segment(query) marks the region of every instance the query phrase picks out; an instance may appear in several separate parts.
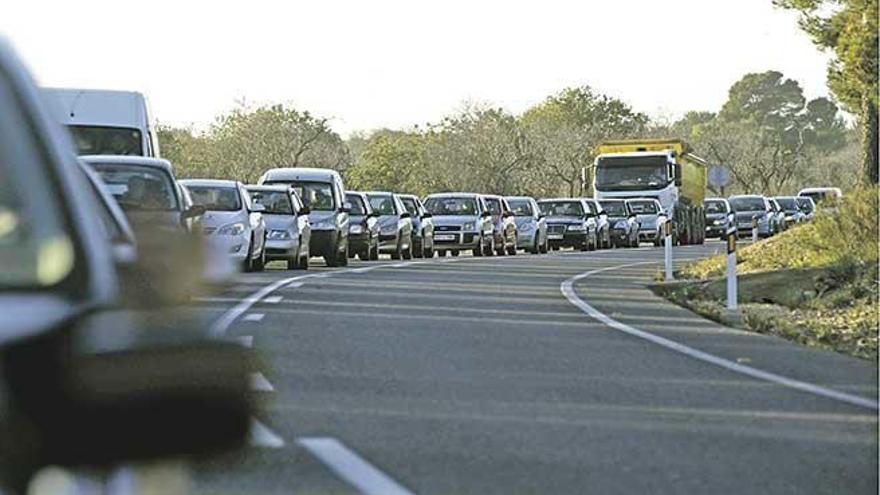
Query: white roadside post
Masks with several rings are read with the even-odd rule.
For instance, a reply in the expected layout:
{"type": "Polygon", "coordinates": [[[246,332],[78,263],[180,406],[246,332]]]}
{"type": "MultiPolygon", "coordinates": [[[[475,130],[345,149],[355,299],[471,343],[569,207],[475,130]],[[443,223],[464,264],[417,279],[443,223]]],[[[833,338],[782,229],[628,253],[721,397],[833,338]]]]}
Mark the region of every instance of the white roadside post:
{"type": "Polygon", "coordinates": [[[753,216],[752,221],[752,242],[757,244],[759,235],[758,226],[758,218],[753,216]]]}
{"type": "Polygon", "coordinates": [[[672,230],[673,225],[672,221],[668,220],[664,223],[665,267],[665,281],[671,281],[675,278],[673,276],[672,241],[672,230]]]}
{"type": "Polygon", "coordinates": [[[727,239],[727,309],[731,311],[737,310],[737,306],[738,298],[737,294],[738,290],[737,285],[736,262],[736,245],[737,229],[735,223],[726,231],[727,239]]]}

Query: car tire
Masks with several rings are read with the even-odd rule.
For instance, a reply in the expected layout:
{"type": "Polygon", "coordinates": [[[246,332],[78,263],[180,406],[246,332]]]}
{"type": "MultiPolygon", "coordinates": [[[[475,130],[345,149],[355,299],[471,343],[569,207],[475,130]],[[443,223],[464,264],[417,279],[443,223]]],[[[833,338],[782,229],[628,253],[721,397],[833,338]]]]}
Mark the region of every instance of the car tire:
{"type": "Polygon", "coordinates": [[[530,254],[539,254],[541,251],[542,247],[540,241],[540,237],[538,233],[536,233],[533,241],[533,245],[531,249],[528,250],[530,254]]]}
{"type": "Polygon", "coordinates": [[[489,243],[484,247],[484,253],[482,253],[486,256],[490,256],[494,255],[495,249],[494,236],[493,236],[489,239],[489,243]]]}
{"type": "Polygon", "coordinates": [[[454,257],[458,257],[460,253],[460,251],[456,250],[452,250],[451,252],[451,256],[454,257]]]}
{"type": "Polygon", "coordinates": [[[480,257],[484,255],[485,253],[485,245],[484,238],[480,237],[479,241],[476,248],[472,250],[472,255],[476,257],[480,257]]]}
{"type": "Polygon", "coordinates": [[[407,245],[406,251],[405,249],[402,253],[402,255],[403,259],[407,260],[411,260],[413,257],[413,245],[411,240],[410,240],[407,245]]]}
{"type": "Polygon", "coordinates": [[[442,258],[446,257],[447,250],[438,250],[437,253],[438,257],[442,258]]]}
{"type": "Polygon", "coordinates": [[[257,272],[261,272],[265,270],[266,260],[265,240],[264,240],[262,249],[259,257],[254,261],[253,266],[253,271],[257,272]]]}
{"type": "Polygon", "coordinates": [[[299,261],[297,264],[296,269],[301,270],[308,270],[310,265],[310,256],[308,255],[304,255],[300,256],[299,261]]]}
{"type": "Polygon", "coordinates": [[[368,257],[370,261],[377,261],[379,258],[379,249],[378,242],[377,242],[369,249],[369,253],[368,257]]]}
{"type": "Polygon", "coordinates": [[[434,256],[434,252],[433,245],[431,246],[427,246],[423,248],[422,257],[426,259],[432,259],[434,256]]]}
{"type": "Polygon", "coordinates": [[[418,246],[413,246],[411,249],[413,258],[423,258],[424,256],[424,250],[422,246],[418,246]]]}
{"type": "Polygon", "coordinates": [[[397,241],[395,249],[391,254],[391,259],[394,260],[399,260],[403,257],[403,253],[402,244],[400,239],[398,236],[398,241],[397,241]]]}

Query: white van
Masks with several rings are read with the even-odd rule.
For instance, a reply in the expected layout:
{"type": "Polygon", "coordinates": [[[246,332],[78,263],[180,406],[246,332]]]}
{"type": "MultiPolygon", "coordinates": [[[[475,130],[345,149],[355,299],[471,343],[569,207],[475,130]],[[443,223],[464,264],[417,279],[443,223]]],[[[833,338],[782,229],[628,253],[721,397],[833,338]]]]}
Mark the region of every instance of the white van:
{"type": "Polygon", "coordinates": [[[146,97],[142,93],[127,91],[45,88],[44,92],[50,110],[56,115],[56,119],[71,131],[79,155],[132,155],[158,158],[160,154],[158,139],[154,128],[146,97]]]}

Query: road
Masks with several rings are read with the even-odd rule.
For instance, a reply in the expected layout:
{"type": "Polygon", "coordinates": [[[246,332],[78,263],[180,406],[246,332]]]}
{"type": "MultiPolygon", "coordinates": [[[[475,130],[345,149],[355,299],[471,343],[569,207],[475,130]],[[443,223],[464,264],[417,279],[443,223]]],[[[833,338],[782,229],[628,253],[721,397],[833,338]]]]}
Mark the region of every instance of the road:
{"type": "MultiPolygon", "coordinates": [[[[254,434],[258,446],[200,469],[196,475],[199,493],[547,494],[552,493],[877,493],[877,413],[873,409],[844,401],[850,397],[876,404],[877,378],[875,364],[759,335],[727,329],[657,298],[645,287],[658,270],[663,250],[645,248],[588,253],[564,252],[541,256],[438,259],[408,262],[353,263],[346,269],[315,268],[307,274],[271,269],[261,274],[243,274],[234,289],[200,302],[196,310],[214,323],[216,333],[253,345],[263,356],[254,392],[264,405],[254,434]],[[691,351],[752,370],[808,384],[808,390],[799,390],[693,357],[691,351]],[[645,333],[641,336],[623,332],[622,327],[645,333]],[[661,346],[670,340],[683,349],[661,346]]],[[[676,248],[676,259],[694,259],[722,249],[715,241],[705,246],[676,248]]]]}

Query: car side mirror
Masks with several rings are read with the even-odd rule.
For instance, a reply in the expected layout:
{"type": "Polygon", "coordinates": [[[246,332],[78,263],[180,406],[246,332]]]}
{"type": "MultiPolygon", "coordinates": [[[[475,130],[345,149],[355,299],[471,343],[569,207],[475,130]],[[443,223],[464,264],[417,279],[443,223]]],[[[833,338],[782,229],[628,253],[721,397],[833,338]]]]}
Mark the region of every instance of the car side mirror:
{"type": "Polygon", "coordinates": [[[538,220],[540,220],[546,218],[546,215],[542,213],[537,216],[538,220]]]}
{"type": "Polygon", "coordinates": [[[307,206],[304,206],[300,208],[298,215],[301,216],[308,215],[311,213],[311,209],[307,206]]]}
{"type": "Polygon", "coordinates": [[[485,211],[483,211],[480,216],[483,218],[487,218],[492,216],[490,212],[487,210],[485,211]]]}
{"type": "Polygon", "coordinates": [[[429,212],[427,212],[422,215],[422,219],[428,219],[433,218],[433,215],[429,212]]]}
{"type": "Polygon", "coordinates": [[[675,164],[673,167],[675,176],[674,178],[674,182],[676,186],[682,186],[683,182],[682,171],[682,165],[680,164],[675,164]]]}
{"type": "Polygon", "coordinates": [[[405,219],[410,218],[413,216],[408,211],[404,211],[398,216],[402,219],[405,219]]]}
{"type": "Polygon", "coordinates": [[[184,220],[197,217],[204,215],[207,210],[205,206],[201,205],[192,205],[183,212],[182,216],[184,220]]]}
{"type": "Polygon", "coordinates": [[[505,218],[508,218],[514,216],[512,212],[510,211],[505,211],[502,216],[505,218]]]}
{"type": "Polygon", "coordinates": [[[253,213],[262,213],[266,211],[266,207],[262,204],[256,203],[257,204],[253,204],[250,210],[253,213]]]}

